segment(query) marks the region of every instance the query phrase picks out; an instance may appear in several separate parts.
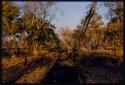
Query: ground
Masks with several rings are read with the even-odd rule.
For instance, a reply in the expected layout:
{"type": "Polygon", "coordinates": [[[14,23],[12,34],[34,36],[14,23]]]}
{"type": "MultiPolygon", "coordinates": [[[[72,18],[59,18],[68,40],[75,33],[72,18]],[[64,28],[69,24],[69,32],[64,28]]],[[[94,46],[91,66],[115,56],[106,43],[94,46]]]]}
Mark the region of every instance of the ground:
{"type": "MultiPolygon", "coordinates": [[[[41,55],[34,58],[33,55],[27,55],[28,63],[25,67],[24,64],[25,57],[24,56],[25,54],[21,56],[13,55],[9,55],[12,57],[3,57],[2,60],[2,72],[3,80],[4,82],[19,83],[117,83],[121,81],[123,79],[122,74],[122,69],[121,64],[120,64],[111,57],[110,58],[101,56],[100,55],[96,56],[92,54],[94,52],[89,52],[91,53],[91,57],[90,55],[85,55],[83,50],[81,54],[80,52],[80,57],[76,60],[78,60],[77,67],[74,63],[71,59],[72,58],[67,58],[67,56],[65,52],[59,53],[56,51],[52,50],[50,51],[46,49],[43,49],[40,51],[41,55]],[[50,58],[50,60],[44,60],[45,57],[50,58]],[[58,60],[58,56],[61,56],[60,60],[58,60]],[[18,74],[15,74],[16,73],[18,74]]],[[[85,53],[87,53],[86,51],[85,53]]]]}

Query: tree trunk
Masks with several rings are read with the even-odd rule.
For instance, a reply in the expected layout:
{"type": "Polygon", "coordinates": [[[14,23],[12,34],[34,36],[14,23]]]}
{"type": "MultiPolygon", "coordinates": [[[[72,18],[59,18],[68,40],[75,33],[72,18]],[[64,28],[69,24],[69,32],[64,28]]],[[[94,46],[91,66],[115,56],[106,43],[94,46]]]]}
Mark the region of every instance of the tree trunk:
{"type": "Polygon", "coordinates": [[[24,67],[25,66],[27,65],[27,55],[25,55],[24,67]]]}

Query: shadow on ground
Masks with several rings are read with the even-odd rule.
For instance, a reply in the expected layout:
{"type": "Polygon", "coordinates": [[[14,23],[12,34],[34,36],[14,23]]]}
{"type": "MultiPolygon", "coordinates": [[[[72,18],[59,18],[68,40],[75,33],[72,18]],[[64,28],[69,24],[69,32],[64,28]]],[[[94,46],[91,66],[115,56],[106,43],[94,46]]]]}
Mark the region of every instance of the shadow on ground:
{"type": "Polygon", "coordinates": [[[64,65],[65,66],[60,65],[62,64],[56,63],[54,66],[45,77],[41,82],[42,83],[62,83],[60,84],[65,83],[70,83],[70,84],[75,83],[78,84],[76,83],[80,83],[80,81],[78,77],[78,73],[75,67],[71,67],[64,65]]]}
{"type": "MultiPolygon", "coordinates": [[[[97,57],[97,56],[93,58],[91,56],[90,60],[89,58],[85,59],[82,59],[81,66],[89,72],[87,73],[83,70],[81,70],[83,73],[82,83],[118,83],[123,79],[122,74],[122,69],[120,65],[117,64],[119,63],[115,60],[109,58],[108,61],[112,62],[109,64],[108,65],[107,60],[101,57],[97,57]]],[[[80,75],[76,67],[71,67],[66,65],[62,66],[62,65],[58,63],[57,62],[54,66],[44,78],[44,79],[40,82],[44,84],[45,83],[62,83],[60,84],[64,83],[77,84],[81,83],[80,78],[79,80],[79,75],[80,75]]]]}

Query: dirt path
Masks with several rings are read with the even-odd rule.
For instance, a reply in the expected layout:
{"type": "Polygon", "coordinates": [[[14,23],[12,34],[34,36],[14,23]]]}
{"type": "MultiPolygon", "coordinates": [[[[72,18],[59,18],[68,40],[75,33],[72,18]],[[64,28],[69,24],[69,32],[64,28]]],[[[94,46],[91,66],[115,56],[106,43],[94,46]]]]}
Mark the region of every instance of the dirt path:
{"type": "Polygon", "coordinates": [[[41,83],[45,84],[43,83],[62,83],[60,84],[65,83],[71,83],[69,84],[73,83],[77,83],[76,84],[80,83],[80,81],[76,70],[75,67],[73,67],[63,66],[57,63],[53,66],[53,67],[41,82],[41,83]]]}
{"type": "Polygon", "coordinates": [[[46,73],[47,75],[50,70],[54,65],[57,59],[55,57],[55,60],[50,62],[47,62],[45,65],[45,63],[38,66],[37,64],[37,67],[33,68],[32,68],[31,72],[29,69],[28,72],[23,75],[19,78],[17,78],[19,79],[14,82],[18,83],[25,83],[23,82],[28,83],[40,83],[41,79],[42,81],[43,79],[46,75],[46,73]]]}
{"type": "Polygon", "coordinates": [[[44,58],[46,57],[43,57],[37,58],[32,61],[33,62],[27,62],[29,63],[25,66],[24,67],[24,62],[18,64],[12,67],[2,71],[2,82],[4,83],[6,83],[9,82],[7,83],[11,82],[12,83],[16,81],[16,80],[20,80],[21,76],[22,76],[27,73],[28,73],[28,71],[36,68],[40,66],[41,65],[42,66],[46,63],[46,65],[48,68],[47,68],[48,70],[47,69],[46,72],[47,75],[47,71],[49,71],[50,68],[51,68],[56,61],[58,57],[57,56],[59,55],[55,55],[56,53],[55,51],[55,53],[50,51],[49,52],[43,55],[43,56],[47,56],[45,55],[52,57],[49,55],[56,56],[55,59],[56,60],[53,60],[54,63],[52,63],[48,66],[50,67],[47,66],[47,63],[50,63],[50,61],[46,60],[46,61],[48,62],[44,62],[45,60],[45,59],[44,58]]]}
{"type": "Polygon", "coordinates": [[[29,69],[34,67],[38,65],[43,63],[43,59],[42,58],[37,60],[36,60],[32,62],[25,66],[24,67],[24,63],[21,63],[17,65],[12,68],[9,69],[2,72],[2,81],[5,82],[13,82],[14,81],[24,74],[26,74],[24,73],[28,71],[26,70],[30,70],[29,69]]]}
{"type": "Polygon", "coordinates": [[[3,71],[2,76],[3,74],[3,82],[10,82],[15,83],[13,82],[20,83],[71,83],[77,83],[75,84],[82,83],[118,83],[121,79],[122,81],[122,76],[121,69],[118,69],[117,66],[108,64],[107,65],[103,65],[99,64],[99,66],[95,64],[90,61],[87,61],[87,59],[83,59],[84,62],[87,62],[85,63],[78,63],[78,67],[74,66],[67,66],[59,64],[60,63],[56,61],[58,60],[61,53],[60,53],[56,51],[51,51],[51,53],[47,53],[47,56],[52,55],[51,59],[53,56],[58,56],[48,64],[43,63],[43,59],[41,58],[37,59],[33,62],[32,62],[26,66],[23,65],[23,63],[21,63],[15,67],[10,69],[11,70],[3,71]],[[32,75],[36,76],[31,79],[30,79],[32,75]],[[36,75],[34,74],[37,74],[37,77],[36,75]],[[44,69],[43,71],[41,70],[44,69]],[[82,78],[81,76],[82,74],[82,78]],[[60,55],[57,55],[58,54],[60,55]],[[40,72],[37,72],[38,71],[40,72]]]}

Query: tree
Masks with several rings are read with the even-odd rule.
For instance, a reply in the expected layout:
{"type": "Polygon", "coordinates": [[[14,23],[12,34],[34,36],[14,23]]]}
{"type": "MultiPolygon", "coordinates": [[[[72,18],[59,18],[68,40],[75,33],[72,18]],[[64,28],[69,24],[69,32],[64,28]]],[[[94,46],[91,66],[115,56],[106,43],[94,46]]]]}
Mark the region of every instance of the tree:
{"type": "Polygon", "coordinates": [[[100,16],[99,15],[97,15],[97,13],[95,12],[96,11],[96,2],[94,2],[91,4],[91,7],[86,17],[81,20],[81,24],[77,26],[78,30],[74,31],[74,34],[73,35],[74,35],[74,37],[76,37],[76,38],[74,38],[74,43],[78,43],[78,46],[74,46],[75,49],[77,47],[79,49],[81,43],[83,42],[84,44],[87,39],[87,36],[88,36],[87,30],[90,27],[96,26],[96,24],[91,24],[93,21],[95,22],[95,21],[97,22],[97,19],[96,18],[99,18],[100,19],[100,16]],[[94,18],[93,18],[94,17],[94,18]],[[76,36],[77,36],[77,37],[76,36]],[[84,41],[84,42],[83,41],[84,41]]]}
{"type": "MultiPolygon", "coordinates": [[[[2,4],[2,30],[3,34],[2,35],[3,37],[7,35],[8,34],[9,35],[11,35],[9,34],[14,35],[14,33],[18,30],[18,26],[16,25],[19,25],[17,18],[19,15],[19,10],[18,6],[17,6],[13,3],[9,1],[3,1],[2,4]]],[[[15,44],[13,42],[11,46],[15,44]]]]}
{"type": "Polygon", "coordinates": [[[11,22],[18,17],[19,13],[19,10],[17,6],[15,5],[13,5],[15,4],[9,1],[3,1],[2,4],[2,15],[3,23],[5,21],[9,23],[11,22]]]}
{"type": "Polygon", "coordinates": [[[29,41],[33,40],[32,41],[31,43],[33,44],[30,44],[33,49],[33,54],[35,50],[36,53],[37,51],[40,47],[40,45],[39,47],[40,43],[39,41],[43,42],[44,44],[48,44],[54,42],[52,41],[56,42],[56,45],[58,41],[57,36],[54,32],[53,29],[55,29],[54,25],[51,24],[51,22],[55,17],[55,12],[54,14],[50,16],[49,13],[50,15],[49,11],[55,3],[53,2],[26,2],[24,5],[24,10],[23,8],[24,13],[23,18],[24,24],[27,30],[28,29],[32,31],[32,36],[30,38],[31,40],[29,41]],[[48,41],[50,40],[51,42],[48,41]]]}
{"type": "MultiPolygon", "coordinates": [[[[94,12],[95,14],[96,8],[96,2],[92,2],[91,7],[86,17],[85,16],[84,24],[81,24],[83,25],[79,27],[81,27],[80,31],[82,32],[79,33],[79,37],[78,38],[74,38],[73,41],[74,45],[71,51],[72,60],[75,66],[79,68],[81,67],[79,66],[76,58],[77,56],[78,58],[78,51],[80,47],[80,41],[82,37],[84,39],[86,35],[86,32],[88,28],[88,24],[90,23],[91,17],[92,19],[94,12]],[[76,44],[78,41],[79,45],[77,48],[76,44]]],[[[81,72],[82,75],[81,76],[85,75],[81,72]]],[[[78,29],[78,31],[79,31],[79,30],[78,29]]],[[[78,33],[77,32],[77,34],[78,34],[78,33]]],[[[75,35],[74,34],[74,36],[75,36],[75,35]]]]}
{"type": "MultiPolygon", "coordinates": [[[[82,41],[85,45],[85,40],[87,42],[91,42],[92,38],[95,39],[93,40],[99,42],[100,40],[99,36],[100,37],[99,29],[101,32],[102,24],[103,26],[102,18],[103,17],[96,12],[93,14],[93,16],[90,21],[88,25],[88,29],[84,35],[85,36],[84,39],[81,35],[80,33],[79,35],[80,29],[82,32],[82,28],[84,27],[82,27],[85,22],[85,18],[81,19],[81,21],[80,25],[77,26],[77,29],[79,29],[79,32],[78,33],[80,38],[81,38],[79,43],[81,44],[82,41]],[[94,32],[91,32],[92,31],[94,32]]],[[[97,47],[98,49],[98,45],[97,43],[97,47]]],[[[97,42],[92,42],[95,43],[97,42]]],[[[78,35],[77,34],[77,36],[78,36],[78,35]]]]}
{"type": "Polygon", "coordinates": [[[123,14],[123,2],[104,2],[104,6],[108,8],[108,11],[106,16],[108,19],[112,19],[118,17],[116,18],[121,18],[123,21],[123,16],[122,18],[123,14]]]}
{"type": "Polygon", "coordinates": [[[111,47],[118,50],[118,48],[122,50],[121,48],[123,48],[123,2],[112,2],[108,3],[110,2],[106,2],[105,1],[104,6],[108,8],[107,16],[106,16],[109,20],[108,24],[107,25],[107,31],[105,32],[105,36],[104,40],[108,42],[109,42],[109,46],[113,46],[111,47]]]}
{"type": "Polygon", "coordinates": [[[49,22],[48,25],[47,25],[45,30],[41,33],[38,39],[38,42],[39,40],[41,44],[48,45],[49,48],[54,47],[52,46],[59,48],[57,47],[59,47],[59,40],[57,35],[54,31],[55,27],[51,24],[49,26],[49,22]],[[55,45],[56,46],[54,46],[54,45],[55,45]]]}
{"type": "Polygon", "coordinates": [[[73,42],[73,37],[72,39],[73,33],[72,29],[71,31],[69,27],[62,27],[62,29],[61,27],[59,31],[60,31],[61,45],[61,49],[62,47],[63,51],[64,49],[67,54],[68,57],[71,52],[71,49],[74,47],[72,47],[74,43],[73,42]]]}
{"type": "MultiPolygon", "coordinates": [[[[93,16],[90,21],[88,25],[88,28],[93,28],[91,29],[96,28],[97,28],[102,25],[103,25],[102,18],[102,16],[96,12],[93,14],[93,16]]],[[[81,25],[80,23],[81,27],[82,27],[85,22],[85,18],[81,19],[81,25]]]]}
{"type": "Polygon", "coordinates": [[[19,16],[19,8],[13,3],[9,1],[3,1],[2,4],[2,24],[7,26],[5,27],[7,28],[2,28],[8,30],[8,32],[12,32],[10,31],[14,29],[11,29],[11,25],[14,25],[18,16],[19,16]]]}

